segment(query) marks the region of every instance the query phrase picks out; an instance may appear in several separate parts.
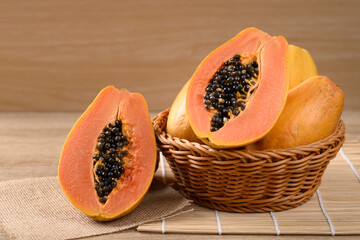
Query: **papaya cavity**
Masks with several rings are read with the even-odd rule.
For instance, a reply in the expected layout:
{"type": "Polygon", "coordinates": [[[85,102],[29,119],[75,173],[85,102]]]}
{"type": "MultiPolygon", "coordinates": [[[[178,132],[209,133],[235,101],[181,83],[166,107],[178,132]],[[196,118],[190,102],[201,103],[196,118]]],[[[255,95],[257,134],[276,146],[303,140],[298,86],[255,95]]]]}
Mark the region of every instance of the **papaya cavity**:
{"type": "Polygon", "coordinates": [[[204,99],[205,108],[212,112],[213,116],[211,119],[211,131],[213,132],[219,130],[226,122],[240,114],[246,107],[247,102],[249,102],[251,94],[253,94],[258,85],[257,79],[259,71],[258,67],[258,63],[255,56],[250,60],[242,58],[240,54],[236,54],[230,59],[225,62],[216,72],[211,79],[206,88],[204,99]]]}
{"type": "Polygon", "coordinates": [[[124,164],[124,158],[130,153],[125,149],[129,144],[128,137],[122,133],[122,124],[121,120],[116,120],[115,122],[111,123],[104,127],[101,134],[99,135],[95,153],[93,156],[93,161],[94,167],[93,169],[95,186],[94,187],[101,203],[105,203],[107,201],[107,197],[116,186],[119,185],[119,179],[125,171],[124,164]]]}

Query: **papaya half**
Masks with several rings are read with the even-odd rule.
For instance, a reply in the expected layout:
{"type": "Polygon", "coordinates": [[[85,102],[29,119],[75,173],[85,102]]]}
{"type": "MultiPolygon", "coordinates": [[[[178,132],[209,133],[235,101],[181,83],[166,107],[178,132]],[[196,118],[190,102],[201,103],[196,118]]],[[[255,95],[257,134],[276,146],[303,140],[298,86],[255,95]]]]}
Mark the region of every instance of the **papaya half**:
{"type": "Polygon", "coordinates": [[[287,66],[288,45],[286,39],[281,36],[273,37],[255,28],[247,28],[209,54],[199,65],[190,80],[186,97],[186,110],[188,119],[193,130],[200,140],[215,148],[221,148],[240,147],[258,140],[267,134],[276,122],[285,104],[288,89],[289,77],[287,66]]]}
{"type": "Polygon", "coordinates": [[[262,139],[245,147],[248,149],[255,150],[274,149],[281,149],[295,147],[312,143],[325,138],[333,132],[341,116],[344,104],[344,94],[330,79],[324,76],[316,76],[308,79],[289,91],[287,101],[285,107],[276,123],[269,133],[262,139]]]}
{"type": "Polygon", "coordinates": [[[60,159],[58,170],[58,175],[61,187],[72,204],[91,218],[101,221],[108,221],[124,215],[132,211],[141,201],[148,190],[152,181],[155,169],[157,152],[154,133],[148,111],[147,104],[143,96],[137,93],[132,93],[109,86],[103,89],[74,125],[65,142],[60,159]]]}

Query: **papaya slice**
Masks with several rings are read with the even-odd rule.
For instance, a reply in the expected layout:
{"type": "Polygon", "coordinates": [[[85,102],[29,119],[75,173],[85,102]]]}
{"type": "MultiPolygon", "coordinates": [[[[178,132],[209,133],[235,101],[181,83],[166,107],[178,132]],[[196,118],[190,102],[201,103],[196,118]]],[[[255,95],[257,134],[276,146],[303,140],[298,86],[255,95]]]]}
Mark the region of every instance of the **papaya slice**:
{"type": "Polygon", "coordinates": [[[308,79],[289,91],[287,101],[284,109],[275,125],[267,135],[262,139],[245,147],[248,149],[253,150],[276,149],[281,149],[295,147],[312,143],[320,140],[330,135],[334,130],[342,114],[344,103],[344,95],[341,89],[336,86],[330,79],[324,76],[316,76],[308,79]]]}
{"type": "Polygon", "coordinates": [[[152,181],[156,163],[156,147],[155,138],[145,99],[139,93],[132,93],[109,86],[103,89],[74,125],[65,142],[58,167],[58,175],[61,187],[72,204],[91,218],[101,221],[108,221],[124,215],[132,211],[140,202],[149,188],[152,181]]]}
{"type": "Polygon", "coordinates": [[[188,119],[193,130],[200,140],[215,148],[226,148],[243,146],[259,139],[268,133],[278,118],[285,104],[288,89],[289,77],[287,66],[287,51],[288,45],[286,39],[281,36],[273,37],[255,28],[249,28],[242,31],[236,36],[216,49],[205,58],[198,67],[190,80],[186,98],[186,110],[188,119]]]}

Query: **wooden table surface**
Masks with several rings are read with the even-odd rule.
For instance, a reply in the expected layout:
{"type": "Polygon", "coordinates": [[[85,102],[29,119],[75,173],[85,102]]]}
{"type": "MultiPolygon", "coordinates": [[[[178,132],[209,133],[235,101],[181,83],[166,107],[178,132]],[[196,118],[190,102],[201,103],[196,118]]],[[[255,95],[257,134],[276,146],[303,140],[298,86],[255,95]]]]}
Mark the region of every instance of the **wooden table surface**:
{"type": "MultiPolygon", "coordinates": [[[[57,169],[58,161],[62,148],[64,142],[69,131],[76,120],[80,116],[79,112],[26,113],[3,113],[0,114],[0,154],[0,181],[28,177],[53,176],[57,174],[57,169]]],[[[240,236],[232,236],[198,235],[166,234],[140,233],[133,229],[121,232],[98,237],[92,237],[89,239],[176,239],[240,239],[257,239],[261,236],[242,235],[240,236]]],[[[343,116],[346,128],[346,139],[360,139],[360,111],[344,111],[343,116]]],[[[261,239],[333,239],[335,238],[327,236],[283,236],[279,237],[262,235],[261,239]]],[[[358,239],[360,236],[341,236],[334,239],[358,239]]],[[[8,239],[6,233],[0,227],[0,239],[8,239]]]]}

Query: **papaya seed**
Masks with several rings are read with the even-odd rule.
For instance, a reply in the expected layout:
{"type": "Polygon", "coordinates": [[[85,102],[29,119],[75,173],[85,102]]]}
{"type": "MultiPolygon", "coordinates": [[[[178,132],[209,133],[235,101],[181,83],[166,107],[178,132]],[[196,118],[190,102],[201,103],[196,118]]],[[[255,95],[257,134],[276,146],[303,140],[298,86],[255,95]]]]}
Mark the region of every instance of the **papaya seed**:
{"type": "Polygon", "coordinates": [[[204,105],[205,109],[210,110],[214,109],[215,114],[211,121],[211,131],[218,131],[224,124],[224,123],[230,120],[231,115],[236,116],[245,109],[245,105],[238,105],[236,100],[241,99],[246,100],[248,96],[247,92],[251,89],[249,85],[256,86],[256,83],[258,71],[258,64],[256,61],[252,61],[244,65],[240,62],[241,56],[236,54],[228,60],[219,68],[206,86],[204,98],[204,105]],[[214,119],[220,119],[220,122],[215,120],[214,119]]]}
{"type": "Polygon", "coordinates": [[[96,148],[96,152],[93,156],[94,164],[94,179],[95,185],[94,187],[101,203],[105,203],[107,200],[106,196],[110,194],[114,187],[117,186],[117,181],[121,176],[121,174],[125,172],[125,168],[123,167],[124,161],[120,159],[129,154],[128,150],[123,150],[123,146],[129,145],[130,143],[127,136],[122,133],[122,124],[121,120],[115,120],[117,121],[108,124],[104,127],[98,138],[98,143],[96,148]]]}

